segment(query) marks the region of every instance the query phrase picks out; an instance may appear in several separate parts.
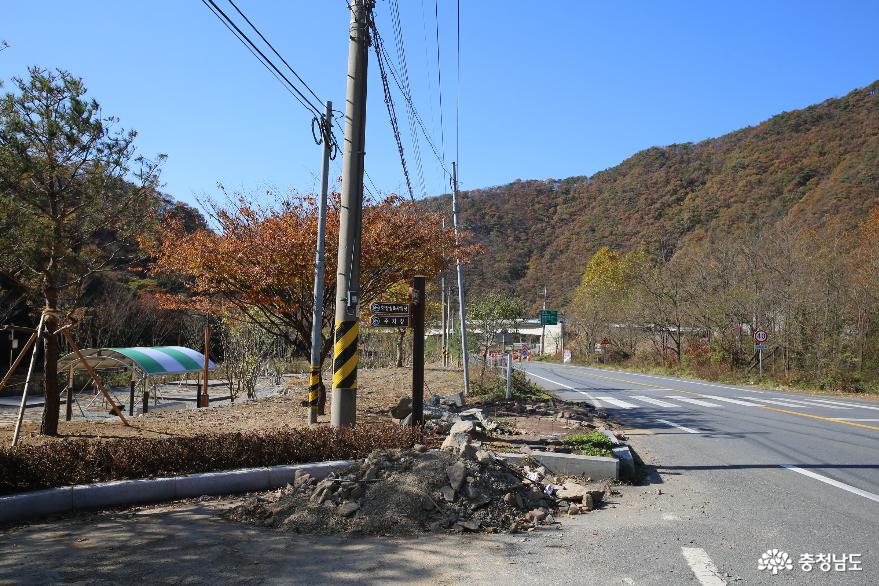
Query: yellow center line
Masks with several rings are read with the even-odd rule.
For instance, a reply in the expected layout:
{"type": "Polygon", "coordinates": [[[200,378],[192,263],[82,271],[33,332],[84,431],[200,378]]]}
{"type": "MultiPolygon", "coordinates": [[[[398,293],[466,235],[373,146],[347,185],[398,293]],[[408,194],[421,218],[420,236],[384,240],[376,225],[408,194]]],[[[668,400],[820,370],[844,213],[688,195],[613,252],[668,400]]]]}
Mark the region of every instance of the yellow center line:
{"type": "MultiPolygon", "coordinates": [[[[879,427],[850,421],[814,415],[806,413],[762,405],[756,405],[757,407],[778,412],[810,418],[825,421],[842,424],[879,431],[879,427]]],[[[590,371],[587,375],[610,380],[649,387],[655,386],[646,383],[601,375],[595,374],[590,371]]],[[[701,393],[695,392],[675,387],[667,389],[701,397],[705,396],[701,393]]]]}
{"type": "Polygon", "coordinates": [[[826,421],[854,426],[879,431],[879,427],[848,421],[809,414],[801,412],[782,409],[774,407],[759,405],[760,407],[774,411],[790,414],[826,421]]]}

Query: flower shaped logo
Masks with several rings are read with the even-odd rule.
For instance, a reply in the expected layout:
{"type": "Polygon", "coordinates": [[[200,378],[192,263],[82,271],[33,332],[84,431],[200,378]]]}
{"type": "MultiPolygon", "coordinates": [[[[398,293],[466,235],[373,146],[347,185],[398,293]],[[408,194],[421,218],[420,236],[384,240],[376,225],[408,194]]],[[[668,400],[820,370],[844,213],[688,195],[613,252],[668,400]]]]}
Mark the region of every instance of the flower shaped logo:
{"type": "Polygon", "coordinates": [[[770,549],[762,554],[757,567],[759,571],[769,570],[774,576],[781,570],[793,570],[793,564],[789,556],[786,552],[775,549],[770,549]]]}

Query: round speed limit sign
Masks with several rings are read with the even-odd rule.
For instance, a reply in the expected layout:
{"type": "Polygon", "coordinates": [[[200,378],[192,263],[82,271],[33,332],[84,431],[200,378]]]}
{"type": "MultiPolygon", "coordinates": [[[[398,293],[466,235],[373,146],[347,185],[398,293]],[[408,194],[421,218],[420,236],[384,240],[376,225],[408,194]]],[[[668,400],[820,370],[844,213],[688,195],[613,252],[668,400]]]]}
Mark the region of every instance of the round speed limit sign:
{"type": "Polygon", "coordinates": [[[759,343],[765,343],[768,339],[768,334],[765,330],[761,329],[757,329],[754,334],[754,340],[759,343]]]}

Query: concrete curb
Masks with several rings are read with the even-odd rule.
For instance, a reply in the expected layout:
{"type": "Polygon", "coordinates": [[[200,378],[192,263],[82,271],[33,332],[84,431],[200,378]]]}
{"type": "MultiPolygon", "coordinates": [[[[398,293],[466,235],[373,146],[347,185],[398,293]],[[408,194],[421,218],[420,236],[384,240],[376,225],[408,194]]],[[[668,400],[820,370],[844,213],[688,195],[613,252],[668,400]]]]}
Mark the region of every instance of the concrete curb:
{"type": "Polygon", "coordinates": [[[218,495],[260,491],[278,488],[292,482],[296,475],[307,473],[316,478],[324,478],[332,472],[354,465],[355,460],[341,460],[197,474],[166,478],[126,480],[41,490],[0,497],[0,523],[25,520],[74,511],[157,502],[208,495],[218,495]]]}
{"type": "Polygon", "coordinates": [[[620,472],[620,460],[612,457],[589,456],[551,452],[533,451],[529,454],[513,453],[497,453],[498,457],[520,464],[529,456],[536,460],[549,471],[557,474],[587,476],[595,480],[611,479],[618,480],[620,472]]]}
{"type": "Polygon", "coordinates": [[[604,428],[597,430],[605,435],[615,446],[619,446],[621,443],[615,434],[611,431],[604,428]]]}
{"type": "Polygon", "coordinates": [[[633,454],[628,446],[621,445],[610,449],[619,460],[620,464],[620,479],[628,481],[636,481],[636,468],[633,454]]]}

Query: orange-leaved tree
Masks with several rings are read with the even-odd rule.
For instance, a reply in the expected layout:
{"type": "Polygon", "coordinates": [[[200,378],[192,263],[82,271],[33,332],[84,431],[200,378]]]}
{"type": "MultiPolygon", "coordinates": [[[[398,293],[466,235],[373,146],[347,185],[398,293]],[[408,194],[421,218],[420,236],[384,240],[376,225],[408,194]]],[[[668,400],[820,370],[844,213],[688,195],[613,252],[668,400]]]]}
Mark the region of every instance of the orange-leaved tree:
{"type": "MultiPolygon", "coordinates": [[[[163,296],[165,304],[187,307],[218,314],[235,314],[271,334],[304,348],[310,354],[313,299],[313,268],[317,234],[317,204],[313,197],[293,195],[275,207],[252,207],[241,195],[223,207],[214,204],[211,214],[217,231],[203,230],[188,234],[181,226],[171,223],[150,247],[155,258],[153,272],[179,279],[183,293],[163,296]]],[[[442,214],[426,212],[393,195],[365,205],[363,209],[361,255],[361,302],[364,306],[397,283],[418,274],[433,277],[449,267],[454,256],[449,248],[454,239],[451,230],[442,228],[442,214]]],[[[326,227],[326,260],[321,365],[330,352],[337,266],[339,194],[330,198],[326,227]]],[[[470,249],[464,249],[461,254],[470,255],[470,249]]]]}

